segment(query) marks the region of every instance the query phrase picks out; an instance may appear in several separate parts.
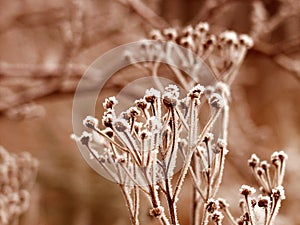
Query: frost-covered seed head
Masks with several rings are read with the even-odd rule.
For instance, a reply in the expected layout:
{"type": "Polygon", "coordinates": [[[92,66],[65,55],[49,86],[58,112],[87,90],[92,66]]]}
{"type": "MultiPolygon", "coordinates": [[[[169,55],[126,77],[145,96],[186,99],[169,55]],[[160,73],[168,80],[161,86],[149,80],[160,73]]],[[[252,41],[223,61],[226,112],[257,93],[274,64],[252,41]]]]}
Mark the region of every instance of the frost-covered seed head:
{"type": "Polygon", "coordinates": [[[282,150],[278,152],[278,156],[281,161],[288,159],[288,155],[282,150]]]}
{"type": "Polygon", "coordinates": [[[278,186],[272,189],[272,196],[275,197],[273,198],[278,200],[279,199],[284,200],[285,198],[285,192],[283,186],[278,186]]]}
{"type": "Polygon", "coordinates": [[[103,133],[105,133],[108,137],[112,138],[114,134],[113,130],[112,129],[108,127],[108,129],[107,127],[104,131],[103,129],[103,133]]]}
{"type": "Polygon", "coordinates": [[[113,97],[106,98],[103,104],[104,109],[112,109],[117,103],[118,105],[118,102],[115,96],[111,96],[113,97]]]}
{"type": "Polygon", "coordinates": [[[209,30],[209,24],[205,22],[201,22],[199,23],[195,26],[195,28],[196,30],[202,32],[208,32],[209,30]]]}
{"type": "Polygon", "coordinates": [[[248,161],[249,166],[253,168],[257,166],[260,162],[260,160],[256,154],[252,154],[250,159],[248,161]]]}
{"type": "Polygon", "coordinates": [[[203,93],[204,93],[205,89],[205,87],[199,84],[197,85],[190,90],[188,96],[191,98],[200,98],[203,93]]]}
{"type": "Polygon", "coordinates": [[[247,185],[242,185],[239,191],[240,191],[241,194],[245,196],[251,195],[255,193],[256,191],[256,189],[247,185]]]}
{"type": "Polygon", "coordinates": [[[167,107],[174,107],[177,103],[179,96],[179,89],[176,85],[170,84],[164,89],[166,90],[162,96],[163,102],[167,107]]]}
{"type": "Polygon", "coordinates": [[[119,132],[123,132],[127,130],[128,128],[129,130],[129,125],[125,119],[117,119],[113,122],[113,126],[115,130],[116,129],[119,132]]]}
{"type": "Polygon", "coordinates": [[[261,160],[260,165],[263,170],[267,170],[270,166],[270,165],[267,161],[263,160],[265,161],[262,161],[261,160]]]}
{"type": "Polygon", "coordinates": [[[218,137],[217,144],[217,148],[219,148],[221,150],[225,149],[227,147],[227,143],[226,140],[219,138],[218,137]]]}
{"type": "Polygon", "coordinates": [[[240,44],[246,47],[246,48],[250,48],[253,47],[253,39],[249,36],[245,34],[241,34],[240,36],[239,34],[239,40],[240,44]]]}
{"type": "Polygon", "coordinates": [[[123,156],[119,156],[116,161],[118,163],[126,163],[127,161],[125,157],[123,156]]]}
{"type": "Polygon", "coordinates": [[[157,218],[161,217],[162,213],[163,215],[164,209],[164,208],[160,206],[155,208],[150,209],[149,213],[151,217],[152,216],[157,218]]]}
{"type": "Polygon", "coordinates": [[[212,213],[213,213],[219,208],[218,203],[219,202],[213,199],[208,199],[208,202],[207,200],[206,206],[207,212],[212,213]]]}
{"type": "Polygon", "coordinates": [[[128,111],[128,113],[129,117],[133,118],[139,115],[140,115],[140,110],[136,107],[130,107],[128,111]]]}
{"type": "Polygon", "coordinates": [[[145,99],[138,99],[140,100],[136,100],[135,103],[136,107],[141,108],[139,109],[144,110],[148,108],[149,108],[149,104],[146,100],[145,102],[145,99]]]}
{"type": "Polygon", "coordinates": [[[209,35],[209,36],[206,41],[203,45],[205,49],[210,48],[208,47],[212,46],[216,45],[216,39],[215,35],[209,35]]]}
{"type": "Polygon", "coordinates": [[[106,163],[107,160],[106,159],[104,156],[99,156],[98,158],[99,162],[104,163],[106,163]]]}
{"type": "Polygon", "coordinates": [[[168,92],[166,93],[164,93],[162,97],[163,99],[163,104],[164,102],[165,106],[170,107],[175,107],[177,103],[177,98],[175,97],[174,96],[172,93],[168,92]]]}
{"type": "Polygon", "coordinates": [[[177,29],[171,28],[167,28],[163,30],[163,35],[169,40],[175,40],[177,38],[178,34],[176,30],[177,29]]]}
{"type": "Polygon", "coordinates": [[[88,128],[92,129],[97,128],[98,124],[98,119],[95,118],[91,116],[87,116],[83,121],[83,124],[88,128]]]}
{"type": "Polygon", "coordinates": [[[259,198],[258,202],[258,206],[262,208],[267,208],[269,206],[270,202],[270,198],[268,196],[264,196],[260,195],[259,198]]]}
{"type": "Polygon", "coordinates": [[[215,211],[211,216],[212,221],[218,223],[222,221],[224,217],[224,215],[219,211],[215,211]]]}
{"type": "Polygon", "coordinates": [[[92,134],[85,131],[84,131],[80,137],[80,139],[79,137],[81,143],[83,144],[81,145],[85,145],[88,146],[90,141],[92,140],[92,134]]]}
{"type": "Polygon", "coordinates": [[[151,135],[151,132],[150,132],[146,130],[145,130],[141,132],[140,136],[142,140],[148,139],[151,135]]]}
{"type": "Polygon", "coordinates": [[[129,121],[131,117],[130,118],[129,111],[124,111],[126,112],[121,112],[119,117],[127,121],[129,121]]]}
{"type": "Polygon", "coordinates": [[[219,35],[220,41],[225,43],[228,44],[234,44],[238,43],[238,37],[236,33],[237,32],[231,31],[226,31],[224,32],[219,35]]]}
{"type": "Polygon", "coordinates": [[[171,84],[169,85],[165,88],[166,92],[172,93],[174,96],[174,97],[178,98],[179,96],[179,89],[177,85],[176,85],[171,84]]]}
{"type": "Polygon", "coordinates": [[[214,138],[214,134],[210,132],[206,133],[206,134],[204,138],[204,142],[208,142],[213,140],[214,138]]]}
{"type": "Polygon", "coordinates": [[[160,97],[160,92],[157,90],[153,88],[152,88],[148,90],[147,89],[144,97],[146,101],[150,103],[154,103],[156,99],[159,99],[160,97]]]}
{"type": "Polygon", "coordinates": [[[185,47],[188,48],[193,48],[195,45],[194,41],[192,37],[193,36],[187,36],[180,39],[180,44],[185,47]]]}
{"type": "Polygon", "coordinates": [[[278,166],[279,166],[280,162],[279,155],[277,151],[275,151],[271,156],[271,161],[273,165],[278,166]]]}
{"type": "Polygon", "coordinates": [[[185,28],[183,28],[182,32],[184,36],[192,35],[194,32],[194,28],[190,25],[186,26],[185,28]]]}
{"type": "Polygon", "coordinates": [[[217,109],[219,109],[223,108],[224,104],[223,98],[218,94],[217,93],[213,93],[209,99],[209,104],[213,107],[217,109]]]}
{"type": "Polygon", "coordinates": [[[259,167],[258,169],[257,167],[257,172],[258,176],[262,176],[265,172],[264,169],[259,167]]]}
{"type": "Polygon", "coordinates": [[[218,200],[218,204],[220,208],[220,209],[224,209],[228,207],[229,207],[229,205],[226,201],[225,199],[219,198],[218,200]]]}
{"type": "Polygon", "coordinates": [[[113,116],[111,112],[112,111],[108,111],[106,112],[105,112],[102,118],[102,124],[106,127],[112,128],[113,116]]]}
{"type": "Polygon", "coordinates": [[[150,38],[154,40],[163,40],[164,39],[160,30],[155,29],[151,31],[150,34],[150,38]]]}

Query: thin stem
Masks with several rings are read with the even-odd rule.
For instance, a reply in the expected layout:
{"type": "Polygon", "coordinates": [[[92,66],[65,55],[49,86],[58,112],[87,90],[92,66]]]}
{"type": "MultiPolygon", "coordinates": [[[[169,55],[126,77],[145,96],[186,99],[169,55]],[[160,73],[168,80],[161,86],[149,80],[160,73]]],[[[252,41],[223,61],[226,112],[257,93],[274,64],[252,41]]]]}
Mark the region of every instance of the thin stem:
{"type": "Polygon", "coordinates": [[[194,154],[193,159],[193,166],[191,166],[189,167],[189,171],[192,177],[193,185],[193,201],[192,220],[192,225],[199,225],[200,221],[200,202],[199,195],[203,200],[205,199],[203,194],[199,186],[197,181],[201,180],[200,179],[199,174],[199,163],[197,158],[194,154]],[[194,168],[195,172],[195,175],[194,173],[192,168],[194,168]]]}
{"type": "Polygon", "coordinates": [[[139,225],[139,222],[134,215],[133,211],[132,202],[130,195],[127,194],[129,193],[125,190],[126,188],[123,184],[119,184],[120,188],[122,193],[127,207],[129,212],[130,218],[132,225],[139,225]]]}
{"type": "Polygon", "coordinates": [[[174,192],[173,199],[176,199],[178,196],[187,172],[190,165],[191,159],[195,149],[203,140],[208,131],[215,122],[219,115],[221,110],[219,109],[214,112],[200,134],[196,145],[192,147],[191,145],[190,148],[190,149],[187,155],[185,163],[177,182],[177,184],[174,192]]]}
{"type": "Polygon", "coordinates": [[[249,216],[249,221],[251,225],[255,225],[254,224],[253,218],[254,219],[253,211],[250,204],[249,199],[247,195],[245,195],[246,205],[248,210],[249,216]]]}
{"type": "Polygon", "coordinates": [[[206,208],[205,209],[205,204],[204,207],[204,211],[202,221],[201,225],[202,224],[203,225],[207,225],[209,221],[208,219],[209,215],[206,208]]]}
{"type": "Polygon", "coordinates": [[[237,223],[235,219],[227,206],[226,205],[223,209],[222,207],[222,210],[225,214],[227,217],[229,221],[232,225],[237,225],[237,223]]]}
{"type": "Polygon", "coordinates": [[[275,199],[274,205],[272,207],[271,214],[269,218],[269,220],[267,224],[267,225],[271,225],[273,224],[273,220],[275,217],[279,207],[280,207],[280,199],[275,200],[277,199],[275,199]]]}
{"type": "Polygon", "coordinates": [[[100,135],[106,139],[108,141],[116,146],[116,147],[125,152],[129,152],[129,150],[123,147],[117,143],[105,134],[100,130],[97,128],[92,129],[94,130],[100,135]]]}

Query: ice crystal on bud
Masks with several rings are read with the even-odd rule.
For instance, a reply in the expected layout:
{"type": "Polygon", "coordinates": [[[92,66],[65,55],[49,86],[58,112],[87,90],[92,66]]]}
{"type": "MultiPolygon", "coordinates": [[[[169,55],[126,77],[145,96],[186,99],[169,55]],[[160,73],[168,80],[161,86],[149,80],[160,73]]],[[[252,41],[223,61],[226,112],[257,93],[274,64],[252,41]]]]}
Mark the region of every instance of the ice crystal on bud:
{"type": "Polygon", "coordinates": [[[83,125],[84,125],[88,128],[92,129],[97,128],[98,124],[98,119],[95,118],[91,116],[87,116],[83,121],[83,125]]]}
{"type": "Polygon", "coordinates": [[[196,30],[202,32],[208,32],[209,30],[209,24],[205,22],[201,22],[199,23],[195,26],[195,28],[196,30]]]}
{"type": "Polygon", "coordinates": [[[239,40],[241,44],[248,48],[254,47],[253,46],[253,39],[249,36],[245,34],[241,34],[240,36],[239,34],[239,40]]]}
{"type": "Polygon", "coordinates": [[[285,198],[285,192],[283,186],[278,186],[273,189],[272,190],[272,195],[275,199],[279,199],[284,200],[285,198]]]}
{"type": "Polygon", "coordinates": [[[163,30],[163,34],[167,37],[168,40],[174,40],[176,39],[178,35],[176,29],[172,28],[167,28],[163,30]]]}
{"type": "Polygon", "coordinates": [[[262,208],[266,208],[270,206],[269,205],[271,201],[269,196],[266,196],[260,195],[258,199],[258,206],[262,208]]]}
{"type": "Polygon", "coordinates": [[[146,130],[145,130],[141,132],[140,135],[140,136],[142,140],[147,139],[151,136],[152,133],[146,130]]]}
{"type": "Polygon", "coordinates": [[[223,220],[224,216],[222,213],[223,212],[217,211],[215,211],[211,216],[212,221],[218,224],[221,224],[219,223],[223,220]]]}
{"type": "Polygon", "coordinates": [[[92,139],[92,134],[85,131],[84,131],[80,137],[79,139],[82,144],[84,145],[88,145],[89,143],[92,139]]]}
{"type": "Polygon", "coordinates": [[[257,156],[256,154],[252,154],[250,160],[249,158],[248,163],[250,167],[254,167],[258,165],[260,161],[260,160],[257,156]]]}
{"type": "Polygon", "coordinates": [[[219,198],[218,200],[218,204],[221,210],[222,209],[226,209],[224,208],[229,207],[229,205],[226,201],[225,199],[219,198]]]}
{"type": "Polygon", "coordinates": [[[111,96],[113,97],[106,98],[103,104],[104,109],[112,109],[117,103],[118,105],[118,102],[115,96],[111,96]]]}
{"type": "Polygon", "coordinates": [[[218,201],[217,201],[214,199],[208,199],[207,203],[206,204],[206,208],[207,212],[212,213],[214,213],[219,208],[218,201]]]}
{"type": "Polygon", "coordinates": [[[240,189],[240,193],[245,196],[251,195],[255,193],[256,191],[256,189],[247,185],[242,185],[240,189]]]}
{"type": "Polygon", "coordinates": [[[129,129],[130,126],[129,126],[128,122],[124,119],[116,119],[113,121],[113,125],[114,129],[118,131],[119,132],[123,132],[129,129]]]}
{"type": "Polygon", "coordinates": [[[202,94],[203,94],[205,90],[204,86],[203,86],[199,84],[197,85],[190,90],[188,96],[192,98],[200,98],[202,94]]]}
{"type": "Polygon", "coordinates": [[[170,92],[166,92],[162,95],[163,103],[168,107],[172,107],[176,106],[178,99],[174,93],[170,92]]]}
{"type": "Polygon", "coordinates": [[[147,89],[144,97],[147,102],[152,103],[156,100],[155,99],[161,98],[160,97],[161,93],[159,93],[161,92],[153,88],[149,89],[147,89]]]}
{"type": "Polygon", "coordinates": [[[129,117],[133,118],[139,115],[140,114],[140,110],[136,107],[130,107],[128,110],[129,117]]]}
{"type": "Polygon", "coordinates": [[[163,38],[162,34],[160,30],[155,29],[151,31],[150,34],[150,38],[152,38],[154,40],[163,40],[163,38]]]}
{"type": "Polygon", "coordinates": [[[135,103],[136,107],[140,108],[142,110],[148,109],[149,107],[149,105],[147,101],[144,100],[146,99],[139,99],[141,100],[136,100],[135,103]]]}
{"type": "Polygon", "coordinates": [[[282,150],[278,152],[278,156],[280,160],[284,160],[288,159],[288,155],[282,150]]]}
{"type": "Polygon", "coordinates": [[[233,44],[238,43],[238,38],[236,33],[232,31],[226,31],[222,33],[221,32],[220,37],[221,41],[223,41],[228,44],[233,44]]]}
{"type": "Polygon", "coordinates": [[[222,96],[216,93],[213,93],[210,98],[209,100],[209,104],[213,107],[217,109],[219,109],[223,107],[224,106],[224,102],[222,97],[220,97],[222,96]]]}
{"type": "Polygon", "coordinates": [[[159,217],[157,218],[161,217],[162,213],[164,212],[164,208],[160,206],[161,207],[157,207],[150,209],[149,214],[151,215],[149,216],[157,217],[159,217]]]}

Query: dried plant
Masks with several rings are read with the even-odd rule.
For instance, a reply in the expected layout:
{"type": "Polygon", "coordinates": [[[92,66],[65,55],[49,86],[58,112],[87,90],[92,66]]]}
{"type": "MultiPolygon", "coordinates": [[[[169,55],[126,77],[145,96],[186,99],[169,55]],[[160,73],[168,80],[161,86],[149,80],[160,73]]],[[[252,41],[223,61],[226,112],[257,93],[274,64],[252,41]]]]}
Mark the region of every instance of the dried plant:
{"type": "Polygon", "coordinates": [[[249,166],[260,187],[259,189],[261,193],[257,197],[253,197],[256,189],[247,185],[242,185],[240,189],[240,194],[244,197],[240,201],[239,205],[243,215],[236,221],[229,210],[229,206],[224,199],[218,199],[217,203],[220,211],[228,218],[231,224],[240,225],[248,224],[255,225],[269,225],[274,224],[275,219],[281,205],[281,201],[285,199],[285,193],[282,185],[285,172],[285,168],[287,157],[286,153],[284,151],[274,152],[271,157],[271,164],[266,161],[261,161],[254,153],[248,161],[249,166]],[[273,166],[273,171],[271,170],[270,166],[273,166]]]}
{"type": "MultiPolygon", "coordinates": [[[[216,83],[211,85],[203,86],[193,79],[189,79],[179,70],[170,66],[174,75],[187,92],[185,98],[180,98],[180,92],[178,86],[171,84],[162,90],[163,85],[157,81],[158,90],[153,88],[146,90],[144,97],[135,101],[134,105],[118,115],[115,110],[118,100],[114,97],[107,98],[103,104],[105,111],[102,120],[103,129],[96,118],[89,116],[82,122],[91,132],[84,131],[81,137],[73,136],[73,138],[85,146],[90,156],[90,160],[96,162],[99,168],[103,170],[111,180],[119,184],[128,208],[132,224],[139,224],[140,193],[144,194],[149,200],[151,207],[149,214],[157,219],[164,225],[172,224],[176,225],[180,224],[177,214],[177,204],[179,200],[179,194],[183,186],[187,174],[190,174],[194,187],[192,224],[196,225],[200,224],[207,225],[210,219],[214,224],[222,224],[224,211],[233,224],[262,224],[256,214],[254,200],[248,196],[255,191],[243,185],[240,192],[245,198],[243,205],[243,215],[239,221],[235,220],[229,211],[227,203],[223,200],[215,200],[217,192],[222,181],[225,159],[227,152],[227,133],[229,114],[230,86],[235,78],[247,51],[253,44],[251,38],[246,35],[238,35],[232,31],[227,31],[215,36],[209,33],[209,25],[205,23],[200,23],[194,27],[189,26],[181,30],[170,28],[159,30],[153,30],[150,35],[152,39],[162,42],[171,43],[176,43],[190,50],[206,62],[213,73],[216,83]],[[209,110],[209,117],[205,120],[200,118],[205,109],[205,104],[209,110]],[[178,177],[173,176],[179,167],[180,171],[178,177]],[[219,129],[216,121],[221,121],[219,129]]],[[[260,196],[258,201],[260,206],[262,199],[269,198],[264,224],[268,225],[272,223],[280,205],[280,199],[284,199],[282,183],[285,160],[282,152],[277,156],[275,178],[271,181],[267,163],[263,162],[252,167],[261,185],[266,185],[261,189],[267,196],[260,196]],[[257,171],[261,171],[259,176],[257,171]]],[[[136,58],[142,54],[148,63],[133,64],[139,69],[146,68],[155,79],[158,75],[159,59],[164,57],[169,59],[172,52],[169,45],[159,51],[153,51],[155,46],[148,45],[146,41],[139,52],[130,52],[125,56],[129,62],[134,63],[136,58]]],[[[180,66],[187,68],[191,74],[199,73],[198,68],[200,62],[181,51],[180,66]]]]}
{"type": "MultiPolygon", "coordinates": [[[[62,54],[52,55],[42,49],[35,50],[35,43],[33,47],[34,54],[38,54],[38,60],[31,64],[18,59],[16,61],[2,56],[0,64],[0,114],[12,118],[26,118],[44,115],[44,110],[41,106],[33,103],[50,95],[60,96],[64,94],[73,93],[82,74],[87,68],[86,64],[77,63],[77,59],[81,57],[81,53],[85,54],[89,47],[95,46],[108,37],[120,36],[120,28],[111,25],[112,20],[105,17],[99,18],[99,14],[97,7],[89,8],[90,1],[72,0],[65,5],[51,8],[41,7],[31,11],[30,2],[21,3],[22,10],[13,13],[13,18],[7,22],[4,22],[5,16],[0,25],[0,33],[4,36],[12,30],[28,29],[40,40],[40,35],[35,29],[40,26],[50,36],[58,30],[59,36],[58,41],[63,50],[62,54]]],[[[299,80],[300,71],[297,61],[291,53],[299,51],[299,34],[290,35],[290,30],[297,30],[297,23],[289,22],[294,18],[299,18],[299,2],[295,0],[256,1],[216,0],[199,1],[199,12],[193,20],[195,25],[200,21],[211,21],[214,29],[222,29],[232,22],[219,23],[218,20],[227,21],[226,9],[234,7],[236,3],[249,6],[251,10],[244,14],[250,20],[249,27],[242,30],[253,37],[255,44],[250,51],[256,55],[266,57],[299,80]],[[273,43],[269,40],[280,36],[280,42],[273,43]],[[277,7],[269,7],[272,3],[277,7]]],[[[134,12],[141,17],[145,26],[161,29],[151,32],[150,36],[155,39],[173,42],[191,49],[197,54],[203,58],[213,71],[218,84],[210,88],[221,96],[224,104],[219,120],[228,121],[228,114],[230,98],[229,90],[247,51],[242,44],[242,37],[231,32],[225,32],[221,35],[209,34],[204,23],[199,24],[193,27],[189,26],[183,29],[166,28],[171,25],[178,24],[173,21],[168,21],[163,17],[167,14],[173,13],[174,7],[165,7],[170,13],[160,9],[161,16],[157,15],[144,0],[117,0],[123,5],[133,10],[121,16],[123,18],[134,12]],[[228,44],[235,39],[235,44],[228,44]],[[222,36],[226,37],[222,42],[222,36]],[[222,119],[226,115],[227,119],[222,119]]],[[[206,167],[196,168],[193,164],[202,159],[196,153],[192,158],[189,173],[195,187],[195,196],[199,195],[193,209],[198,212],[204,198],[209,204],[205,194],[218,189],[217,182],[214,187],[207,191],[208,175],[202,173],[206,167]]],[[[247,138],[251,138],[256,131],[255,123],[250,119],[250,109],[246,99],[246,90],[240,88],[239,93],[233,96],[239,99],[238,113],[232,112],[231,116],[242,122],[242,130],[247,131],[247,138]]],[[[172,67],[176,78],[187,91],[191,90],[196,84],[172,67]]],[[[218,139],[217,135],[208,134],[206,136],[211,143],[206,140],[201,146],[202,150],[214,144],[218,139]]],[[[208,214],[213,221],[220,223],[222,217],[217,209],[214,215],[208,214]]],[[[222,173],[221,167],[214,170],[220,169],[219,175],[215,174],[215,181],[221,181],[222,173]]],[[[155,70],[158,65],[150,65],[150,74],[156,76],[155,70]]],[[[125,85],[122,80],[117,80],[112,87],[125,85]]],[[[224,138],[227,142],[227,129],[224,129],[224,138]]],[[[178,4],[174,1],[167,1],[169,5],[178,4]]],[[[200,220],[198,216],[194,213],[194,221],[200,220]]],[[[248,149],[252,147],[251,141],[246,144],[248,149]]],[[[129,23],[137,23],[130,16],[129,23]]],[[[182,18],[178,17],[179,24],[183,23],[182,18]]],[[[218,158],[222,154],[216,154],[214,161],[218,158]]],[[[181,1],[181,5],[187,5],[185,1],[181,1]]],[[[161,96],[164,89],[159,89],[161,96]]],[[[14,48],[6,52],[14,52],[14,48]]],[[[222,124],[227,127],[227,121],[222,124]]],[[[271,189],[277,188],[274,185],[271,189]]]]}
{"type": "Polygon", "coordinates": [[[36,175],[38,166],[38,161],[26,152],[18,154],[14,154],[7,152],[4,148],[0,146],[0,180],[0,224],[5,225],[18,224],[18,220],[21,215],[27,210],[29,206],[30,196],[29,192],[35,180],[36,175]]]}

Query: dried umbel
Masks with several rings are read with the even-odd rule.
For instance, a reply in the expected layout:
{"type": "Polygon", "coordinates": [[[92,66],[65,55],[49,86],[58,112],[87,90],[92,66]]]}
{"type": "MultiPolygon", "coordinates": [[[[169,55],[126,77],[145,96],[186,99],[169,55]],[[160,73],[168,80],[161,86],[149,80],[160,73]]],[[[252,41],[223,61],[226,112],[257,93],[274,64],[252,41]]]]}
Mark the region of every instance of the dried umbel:
{"type": "Polygon", "coordinates": [[[35,180],[36,175],[38,166],[38,161],[32,157],[29,153],[26,152],[18,154],[12,154],[8,152],[2,147],[0,146],[0,209],[0,224],[3,225],[16,224],[20,215],[21,215],[28,209],[29,205],[30,195],[29,190],[33,184],[35,180]]]}
{"type": "MultiPolygon", "coordinates": [[[[248,49],[253,46],[253,41],[247,34],[238,34],[233,31],[225,31],[219,34],[211,34],[209,28],[209,23],[201,22],[194,27],[190,25],[180,30],[173,28],[168,28],[161,30],[152,30],[149,35],[151,39],[166,42],[172,42],[189,49],[207,63],[218,81],[222,81],[228,84],[232,83],[236,75],[239,68],[243,61],[248,49]]],[[[192,58],[187,56],[183,62],[188,67],[192,68],[196,66],[192,58]]]]}
{"type": "Polygon", "coordinates": [[[240,206],[242,213],[241,217],[237,220],[233,217],[229,210],[229,205],[222,199],[218,199],[219,203],[220,209],[223,213],[229,220],[233,224],[238,224],[245,225],[243,224],[258,225],[273,225],[278,212],[281,205],[281,201],[285,199],[284,189],[282,184],[287,156],[283,150],[279,152],[274,152],[271,157],[271,164],[266,161],[261,161],[254,153],[248,161],[249,165],[253,172],[260,186],[259,190],[261,193],[257,196],[254,194],[258,191],[253,187],[246,185],[242,185],[240,189],[240,193],[243,197],[240,201],[240,206]],[[270,170],[272,163],[274,171],[271,172],[270,170]]]}
{"type": "Polygon", "coordinates": [[[255,225],[261,224],[266,225],[272,225],[281,205],[281,200],[285,199],[284,189],[282,185],[284,176],[287,157],[286,153],[283,150],[278,152],[274,152],[271,157],[271,164],[266,161],[261,161],[254,153],[251,157],[248,162],[251,169],[260,186],[261,195],[259,195],[257,199],[249,196],[256,190],[254,188],[242,186],[241,191],[245,198],[245,205],[248,206],[244,210],[249,216],[247,220],[250,224],[255,225]],[[250,190],[251,193],[247,193],[246,189],[250,190]],[[270,171],[272,166],[274,171],[270,171]]]}

